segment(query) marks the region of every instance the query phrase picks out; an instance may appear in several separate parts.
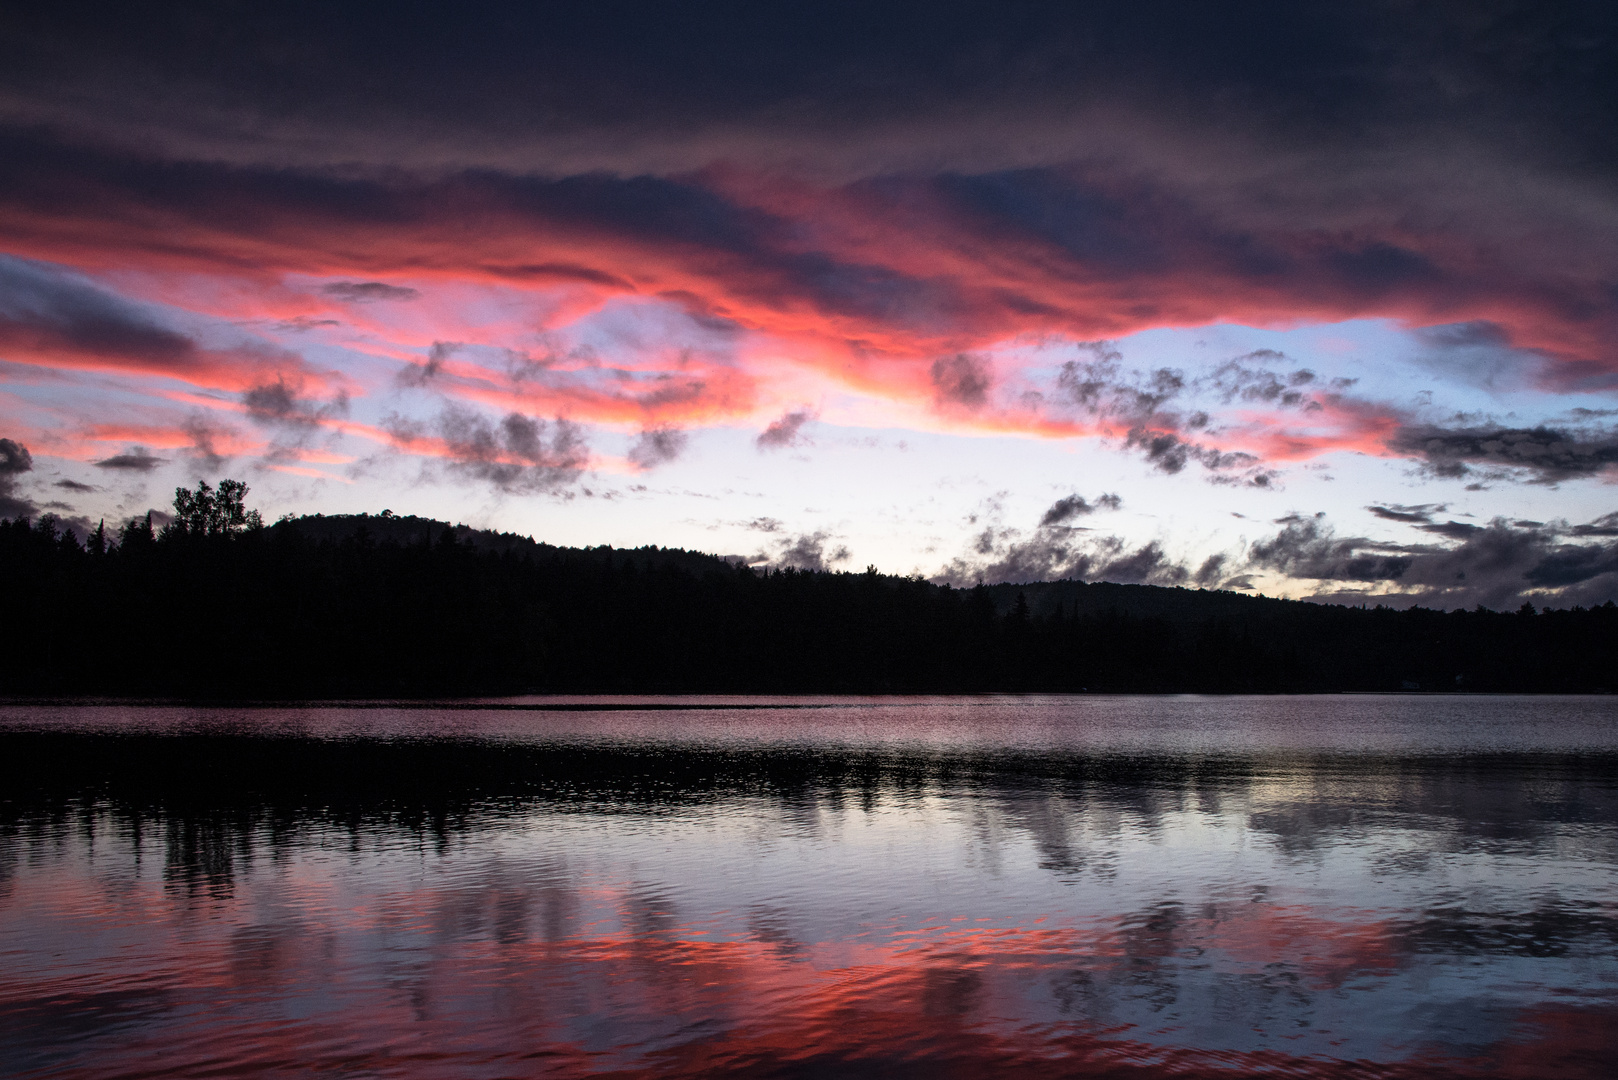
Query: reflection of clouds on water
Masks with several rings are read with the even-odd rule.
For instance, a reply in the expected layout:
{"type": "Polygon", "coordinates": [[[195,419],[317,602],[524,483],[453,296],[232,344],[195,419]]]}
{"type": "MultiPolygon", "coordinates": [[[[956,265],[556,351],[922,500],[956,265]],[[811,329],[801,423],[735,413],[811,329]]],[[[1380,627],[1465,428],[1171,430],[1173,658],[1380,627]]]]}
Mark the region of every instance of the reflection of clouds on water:
{"type": "Polygon", "coordinates": [[[1107,807],[1084,806],[1054,794],[1041,794],[1028,797],[1003,800],[1001,808],[1008,823],[1023,830],[1034,840],[1040,857],[1039,866],[1065,880],[1070,880],[1085,874],[1106,878],[1116,874],[1116,852],[1109,843],[1092,841],[1092,834],[1117,836],[1118,818],[1107,807]]]}
{"type": "Polygon", "coordinates": [[[7,998],[0,1028],[0,1060],[5,1061],[8,1074],[19,1075],[67,1064],[81,1053],[81,1047],[132,1036],[142,1029],[162,1022],[165,1016],[184,1004],[164,989],[148,988],[97,990],[85,988],[29,999],[7,998]]]}
{"type": "Polygon", "coordinates": [[[771,946],[775,956],[781,959],[803,959],[806,951],[804,943],[793,935],[791,928],[792,915],[784,909],[766,903],[755,903],[749,907],[747,922],[749,935],[753,940],[771,946]]]}
{"type": "Polygon", "coordinates": [[[1610,957],[1618,946],[1618,904],[1587,901],[1569,903],[1550,897],[1528,911],[1476,911],[1460,907],[1428,909],[1418,917],[1398,924],[1396,931],[1404,951],[1414,954],[1469,956],[1583,957],[1587,958],[1610,957]]]}
{"type": "Polygon", "coordinates": [[[1578,1062],[1611,1051],[1609,970],[1618,958],[1618,766],[1614,752],[1321,753],[1138,754],[930,747],[927,751],[612,743],[581,745],[297,739],[190,742],[185,770],[163,761],[175,742],[123,736],[109,758],[87,744],[2,734],[8,769],[42,768],[0,812],[0,854],[12,886],[0,894],[0,947],[19,960],[0,975],[7,1059],[57,1063],[65,1076],[217,1059],[249,1072],[277,1059],[403,1075],[391,1048],[425,1042],[450,1048],[417,1075],[459,1074],[471,1054],[502,1074],[646,1067],[654,1076],[887,1067],[943,1055],[1035,1076],[1053,1059],[1123,1071],[1173,1055],[1193,1074],[1212,1065],[1311,1072],[1304,1059],[1418,1064],[1512,1054],[1545,1038],[1579,1049],[1557,1075],[1601,1075],[1578,1062]],[[127,1001],[94,998],[90,982],[142,989],[127,1001]],[[357,797],[342,778],[371,777],[357,797]]]}

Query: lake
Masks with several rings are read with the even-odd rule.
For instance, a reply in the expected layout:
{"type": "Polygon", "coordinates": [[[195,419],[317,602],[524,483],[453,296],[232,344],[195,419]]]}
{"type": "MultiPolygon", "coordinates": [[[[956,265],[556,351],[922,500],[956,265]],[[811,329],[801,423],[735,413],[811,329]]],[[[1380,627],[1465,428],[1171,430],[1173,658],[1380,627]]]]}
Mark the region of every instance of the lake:
{"type": "Polygon", "coordinates": [[[339,703],[247,708],[61,703],[0,704],[0,1075],[11,1077],[289,1076],[444,1077],[1239,1077],[1607,1077],[1618,1048],[1618,697],[1411,697],[525,698],[434,703],[339,703]]]}

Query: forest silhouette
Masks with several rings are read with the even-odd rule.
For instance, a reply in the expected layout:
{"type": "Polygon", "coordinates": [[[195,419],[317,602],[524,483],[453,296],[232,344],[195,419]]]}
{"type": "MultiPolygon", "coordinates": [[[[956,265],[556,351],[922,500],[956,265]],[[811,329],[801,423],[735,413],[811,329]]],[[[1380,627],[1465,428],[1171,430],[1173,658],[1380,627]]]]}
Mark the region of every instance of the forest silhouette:
{"type": "Polygon", "coordinates": [[[1343,607],[1214,591],[1067,581],[957,588],[894,575],[753,568],[701,553],[657,547],[575,549],[393,513],[288,518],[267,526],[245,506],[246,485],[230,480],[177,491],[173,520],[156,529],[152,515],[81,537],[52,517],[0,521],[0,592],[7,643],[0,651],[0,694],[206,698],[411,697],[538,692],[670,693],[1239,692],[1401,691],[1608,692],[1618,649],[1618,606],[1511,612],[1343,607]]]}

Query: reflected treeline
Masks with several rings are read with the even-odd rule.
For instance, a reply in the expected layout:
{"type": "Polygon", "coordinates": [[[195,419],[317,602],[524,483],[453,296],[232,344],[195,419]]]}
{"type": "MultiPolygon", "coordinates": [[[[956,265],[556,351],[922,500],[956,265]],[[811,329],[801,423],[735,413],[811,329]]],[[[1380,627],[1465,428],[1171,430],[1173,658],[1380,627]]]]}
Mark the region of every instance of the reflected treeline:
{"type": "Polygon", "coordinates": [[[1419,689],[1541,692],[1614,690],[1610,660],[1618,651],[1618,607],[1519,612],[1356,609],[1199,590],[1073,582],[960,589],[880,573],[763,572],[706,555],[667,549],[567,549],[405,517],[304,518],[255,529],[237,486],[225,513],[202,514],[196,494],[183,492],[174,524],[154,533],[149,519],[81,538],[51,520],[0,522],[0,624],[8,628],[0,659],[0,687],[8,692],[282,698],[540,691],[797,693],[1028,691],[1244,692],[1419,689]]]}
{"type": "Polygon", "coordinates": [[[0,1050],[29,1069],[174,1071],[174,1057],[246,1074],[289,1061],[393,1076],[420,1064],[386,1056],[411,1040],[453,1047],[442,1074],[491,1073],[589,1076],[622,1065],[621,1076],[1229,1075],[1364,1076],[1492,1075],[1510,1053],[1560,1076],[1605,1076],[1610,1034],[1585,1047],[1553,1025],[1610,1033],[1604,974],[1618,958],[1618,910],[1598,888],[1618,865],[1618,754],[1168,754],[699,746],[624,742],[532,742],[0,731],[0,912],[31,966],[13,981],[0,1050]],[[70,974],[91,967],[139,990],[118,996],[70,974]],[[948,850],[944,859],[914,861],[904,847],[948,850]],[[56,955],[82,948],[77,970],[56,955]]]}
{"type": "MultiPolygon", "coordinates": [[[[1046,868],[1060,875],[1096,872],[1110,857],[1087,847],[1078,834],[1099,822],[1130,821],[1154,830],[1171,814],[1238,815],[1244,827],[1297,858],[1375,831],[1404,829],[1442,837],[1447,847],[1390,853],[1379,865],[1388,875],[1425,872],[1434,854],[1472,849],[1530,853],[1576,826],[1618,825],[1618,754],[1521,752],[1412,757],[1308,753],[1163,755],[935,751],[923,753],[835,748],[716,749],[664,744],[507,743],[448,739],[332,739],[224,734],[111,735],[74,732],[0,732],[0,826],[9,836],[50,823],[67,830],[91,811],[113,814],[127,834],[161,827],[172,873],[199,889],[227,887],[234,867],[259,847],[291,842],[307,827],[346,829],[357,836],[406,835],[443,850],[482,827],[532,811],[626,815],[711,806],[740,797],[774,804],[782,821],[810,827],[823,810],[854,814],[936,795],[994,808],[1000,820],[1035,841],[1046,868]]],[[[1593,856],[1618,862],[1618,851],[1602,850],[1593,856]]]]}

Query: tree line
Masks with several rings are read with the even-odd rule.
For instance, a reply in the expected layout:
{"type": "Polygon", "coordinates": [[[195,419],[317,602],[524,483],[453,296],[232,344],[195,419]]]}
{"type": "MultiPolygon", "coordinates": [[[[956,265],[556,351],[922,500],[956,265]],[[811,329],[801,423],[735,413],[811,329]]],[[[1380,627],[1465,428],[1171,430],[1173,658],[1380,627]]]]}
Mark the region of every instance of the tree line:
{"type": "Polygon", "coordinates": [[[1618,654],[1618,607],[1503,612],[1346,607],[1197,590],[1075,582],[957,588],[885,574],[756,569],[677,548],[565,548],[393,514],[287,519],[267,526],[245,504],[246,485],[229,481],[176,494],[174,519],[157,529],[150,516],[80,537],[53,519],[0,521],[0,694],[263,698],[409,696],[543,692],[919,693],[926,692],[1280,692],[1438,690],[1599,693],[1613,689],[1613,657],[1618,654]]]}

